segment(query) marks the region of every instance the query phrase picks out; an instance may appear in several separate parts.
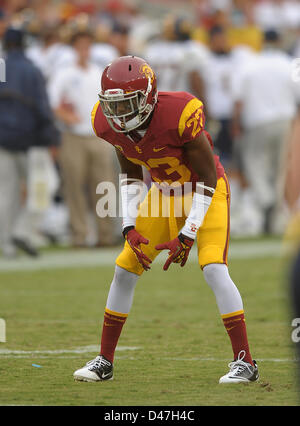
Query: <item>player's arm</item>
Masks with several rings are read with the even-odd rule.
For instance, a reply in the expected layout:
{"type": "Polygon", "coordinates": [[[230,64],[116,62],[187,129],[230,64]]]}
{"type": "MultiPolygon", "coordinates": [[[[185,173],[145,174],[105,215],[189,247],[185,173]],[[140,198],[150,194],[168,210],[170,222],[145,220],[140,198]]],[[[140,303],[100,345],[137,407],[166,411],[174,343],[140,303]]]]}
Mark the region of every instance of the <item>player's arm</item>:
{"type": "Polygon", "coordinates": [[[116,152],[119,164],[121,169],[121,173],[127,175],[128,179],[134,179],[138,181],[139,180],[143,181],[143,173],[142,166],[136,164],[127,159],[120,151],[120,150],[116,149],[116,152]]]}
{"type": "MultiPolygon", "coordinates": [[[[193,140],[189,142],[184,145],[185,156],[191,165],[193,169],[198,176],[198,182],[203,182],[206,187],[212,188],[216,187],[217,180],[217,176],[214,157],[212,149],[210,144],[204,132],[203,132],[193,140]]],[[[211,191],[204,189],[204,194],[211,197],[212,195],[211,191]]]]}
{"type": "Polygon", "coordinates": [[[196,187],[196,191],[194,192],[192,206],[181,233],[184,236],[194,240],[196,237],[197,232],[203,222],[204,218],[211,203],[213,194],[214,194],[217,182],[217,176],[213,152],[204,131],[193,140],[184,145],[185,154],[187,159],[198,176],[196,187]]]}
{"type": "Polygon", "coordinates": [[[123,216],[122,229],[123,235],[136,255],[139,262],[145,270],[151,269],[149,265],[152,261],[144,254],[140,246],[142,244],[147,244],[150,242],[137,232],[135,228],[138,208],[143,187],[143,171],[141,166],[131,162],[117,149],[116,150],[118,159],[123,177],[120,190],[121,191],[122,211],[123,216]]]}

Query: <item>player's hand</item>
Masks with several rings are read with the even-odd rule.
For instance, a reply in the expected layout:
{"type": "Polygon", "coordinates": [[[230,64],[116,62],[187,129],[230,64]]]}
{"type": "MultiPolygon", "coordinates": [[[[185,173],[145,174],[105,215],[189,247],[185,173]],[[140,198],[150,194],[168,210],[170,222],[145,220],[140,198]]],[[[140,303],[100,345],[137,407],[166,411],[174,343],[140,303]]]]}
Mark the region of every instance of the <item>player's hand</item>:
{"type": "Polygon", "coordinates": [[[143,252],[140,246],[141,244],[145,244],[145,245],[149,244],[149,240],[145,238],[136,231],[135,228],[131,228],[130,230],[126,230],[126,227],[123,233],[124,237],[127,241],[131,248],[135,254],[139,262],[146,271],[150,269],[149,263],[150,264],[152,263],[151,259],[146,256],[143,252]]]}
{"type": "Polygon", "coordinates": [[[155,247],[157,250],[161,250],[168,249],[169,251],[169,256],[167,260],[164,265],[163,269],[167,271],[171,263],[180,263],[181,267],[185,265],[194,242],[194,240],[189,238],[182,234],[178,234],[180,235],[176,238],[166,243],[160,244],[155,247]]]}

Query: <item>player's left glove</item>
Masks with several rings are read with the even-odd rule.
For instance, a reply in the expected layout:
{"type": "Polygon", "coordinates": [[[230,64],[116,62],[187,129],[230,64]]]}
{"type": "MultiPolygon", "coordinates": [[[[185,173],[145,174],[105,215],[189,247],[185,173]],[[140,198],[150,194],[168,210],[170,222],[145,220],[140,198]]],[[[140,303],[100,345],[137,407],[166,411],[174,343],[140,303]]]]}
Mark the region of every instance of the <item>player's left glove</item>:
{"type": "Polygon", "coordinates": [[[189,253],[193,245],[194,241],[193,239],[187,237],[181,233],[178,237],[166,243],[160,244],[155,247],[157,250],[161,250],[168,249],[169,253],[168,252],[169,257],[165,263],[163,269],[167,271],[171,263],[180,263],[181,267],[185,265],[189,255],[189,253]]]}

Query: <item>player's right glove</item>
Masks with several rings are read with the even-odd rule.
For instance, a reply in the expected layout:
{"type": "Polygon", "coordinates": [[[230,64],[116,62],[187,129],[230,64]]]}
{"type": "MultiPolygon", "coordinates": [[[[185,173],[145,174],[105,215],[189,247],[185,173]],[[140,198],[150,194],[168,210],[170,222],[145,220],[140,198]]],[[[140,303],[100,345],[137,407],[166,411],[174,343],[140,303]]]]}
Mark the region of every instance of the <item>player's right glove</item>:
{"type": "Polygon", "coordinates": [[[194,242],[194,240],[180,233],[178,237],[166,243],[160,244],[156,246],[156,250],[162,250],[166,249],[169,250],[168,254],[169,256],[167,260],[164,265],[163,269],[167,271],[171,263],[180,263],[181,268],[185,265],[194,242]]]}
{"type": "Polygon", "coordinates": [[[142,266],[144,270],[148,271],[151,267],[148,265],[152,263],[151,259],[146,256],[143,252],[140,246],[141,244],[145,244],[145,245],[149,244],[149,240],[145,238],[137,232],[133,226],[129,226],[123,229],[123,235],[126,240],[135,254],[139,262],[142,266]]]}

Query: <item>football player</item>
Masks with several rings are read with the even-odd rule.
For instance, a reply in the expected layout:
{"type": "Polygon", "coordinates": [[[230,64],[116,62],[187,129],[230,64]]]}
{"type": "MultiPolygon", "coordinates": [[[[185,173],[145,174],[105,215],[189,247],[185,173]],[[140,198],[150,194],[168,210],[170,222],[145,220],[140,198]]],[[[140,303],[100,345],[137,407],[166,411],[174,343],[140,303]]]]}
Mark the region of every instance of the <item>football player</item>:
{"type": "Polygon", "coordinates": [[[115,146],[122,173],[127,177],[122,181],[121,190],[122,199],[124,248],[116,260],[116,266],[105,309],[100,354],[74,373],[74,379],[84,381],[99,381],[112,379],[114,355],[118,340],[131,308],[136,284],[142,273],[150,269],[152,263],[161,250],[168,250],[168,256],[163,268],[166,272],[172,263],[179,263],[182,267],[186,264],[191,248],[196,240],[198,248],[198,260],[206,281],[214,292],[219,310],[232,344],[234,361],[229,364],[229,372],[220,378],[219,383],[251,382],[258,380],[258,370],[249,350],[242,299],[228,272],[227,259],[229,238],[230,192],[226,176],[217,156],[213,155],[212,142],[209,135],[204,129],[203,103],[187,92],[157,92],[155,73],[145,60],[131,55],[115,59],[102,73],[100,97],[92,112],[92,121],[95,134],[115,146]],[[149,172],[154,183],[136,213],[130,206],[139,190],[143,177],[143,165],[149,172]],[[178,193],[188,182],[191,194],[178,193]],[[178,212],[188,197],[190,201],[189,208],[178,212]],[[169,214],[164,214],[167,205],[169,214]],[[159,211],[153,214],[153,208],[159,211]]]}

